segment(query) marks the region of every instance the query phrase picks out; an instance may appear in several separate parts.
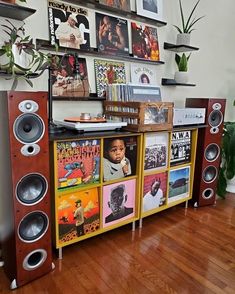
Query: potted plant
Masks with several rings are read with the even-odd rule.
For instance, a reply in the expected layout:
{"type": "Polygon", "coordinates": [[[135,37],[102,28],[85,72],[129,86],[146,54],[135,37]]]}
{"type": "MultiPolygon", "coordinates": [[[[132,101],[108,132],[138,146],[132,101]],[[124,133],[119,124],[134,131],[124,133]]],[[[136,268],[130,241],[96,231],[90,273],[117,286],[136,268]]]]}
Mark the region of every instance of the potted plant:
{"type": "Polygon", "coordinates": [[[193,18],[194,13],[200,1],[200,0],[197,1],[192,10],[187,20],[185,18],[182,6],[181,0],[179,0],[180,9],[181,19],[181,23],[182,27],[181,28],[178,26],[174,25],[174,26],[177,30],[180,33],[177,35],[177,39],[176,44],[179,45],[189,45],[190,43],[190,35],[193,30],[195,30],[194,27],[197,22],[205,16],[202,16],[197,18],[193,18]]]}
{"type": "Polygon", "coordinates": [[[178,69],[179,70],[175,72],[175,76],[174,78],[177,83],[187,83],[188,81],[188,61],[191,55],[190,53],[187,57],[185,53],[184,53],[180,56],[179,54],[175,54],[175,59],[178,69]]]}
{"type": "Polygon", "coordinates": [[[25,80],[31,87],[33,86],[32,82],[29,78],[37,77],[43,73],[46,68],[50,65],[51,59],[51,54],[45,54],[36,49],[30,36],[26,36],[25,33],[24,24],[17,27],[13,24],[10,20],[6,19],[6,24],[1,25],[8,39],[4,41],[0,48],[0,70],[8,74],[6,79],[13,79],[14,81],[11,89],[15,89],[19,80],[25,80]]]}
{"type": "Polygon", "coordinates": [[[219,172],[217,187],[217,193],[220,197],[225,198],[225,196],[226,192],[230,192],[235,193],[235,147],[234,149],[235,143],[235,122],[225,122],[224,127],[222,139],[221,154],[221,162],[219,172]]]}

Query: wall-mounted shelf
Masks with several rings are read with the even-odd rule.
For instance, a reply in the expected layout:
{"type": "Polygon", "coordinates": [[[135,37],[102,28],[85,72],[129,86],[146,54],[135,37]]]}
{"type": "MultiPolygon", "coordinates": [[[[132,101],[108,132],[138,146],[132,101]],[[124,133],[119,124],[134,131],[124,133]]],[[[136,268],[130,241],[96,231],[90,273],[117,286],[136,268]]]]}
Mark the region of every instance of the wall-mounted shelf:
{"type": "Polygon", "coordinates": [[[185,83],[177,83],[174,79],[170,79],[164,78],[162,80],[162,85],[165,86],[196,86],[195,84],[185,83]]]}
{"type": "Polygon", "coordinates": [[[143,63],[149,63],[157,65],[164,64],[164,62],[162,61],[156,61],[139,58],[136,58],[132,56],[128,55],[113,55],[105,53],[100,52],[95,48],[90,48],[90,50],[85,50],[79,49],[79,50],[68,48],[63,47],[59,47],[58,51],[57,52],[55,46],[51,45],[50,41],[38,39],[36,39],[36,48],[50,51],[54,52],[67,53],[78,53],[76,54],[82,55],[98,57],[109,59],[138,62],[143,63]]]}
{"type": "Polygon", "coordinates": [[[26,7],[25,7],[18,5],[4,2],[0,1],[0,16],[2,17],[13,18],[11,19],[21,20],[21,21],[25,19],[36,12],[36,11],[37,10],[26,7]]]}
{"type": "Polygon", "coordinates": [[[109,12],[113,14],[134,20],[147,23],[147,24],[151,24],[158,27],[165,26],[167,23],[163,21],[159,20],[152,19],[144,16],[139,15],[138,16],[136,12],[130,11],[125,11],[114,7],[110,7],[106,5],[101,4],[97,1],[91,0],[79,0],[81,1],[73,0],[69,0],[69,2],[74,4],[83,6],[91,9],[109,12]]]}
{"type": "Polygon", "coordinates": [[[104,97],[98,97],[96,93],[90,93],[90,95],[88,96],[82,97],[84,96],[78,97],[71,97],[67,98],[69,97],[63,98],[62,96],[60,97],[53,96],[53,101],[102,101],[107,99],[104,97]]]}
{"type": "Polygon", "coordinates": [[[165,50],[169,50],[175,52],[180,52],[195,51],[199,50],[199,48],[191,46],[185,45],[177,45],[169,43],[164,42],[164,48],[165,50]]]}

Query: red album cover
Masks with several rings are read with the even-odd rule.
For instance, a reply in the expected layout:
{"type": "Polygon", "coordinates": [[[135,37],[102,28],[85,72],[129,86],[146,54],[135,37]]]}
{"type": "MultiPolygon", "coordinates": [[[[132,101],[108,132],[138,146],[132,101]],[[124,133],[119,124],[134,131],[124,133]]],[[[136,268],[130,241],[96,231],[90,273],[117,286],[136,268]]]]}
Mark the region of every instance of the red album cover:
{"type": "Polygon", "coordinates": [[[64,2],[60,2],[53,0],[48,1],[48,11],[49,25],[49,29],[51,44],[54,45],[56,44],[62,47],[78,49],[90,49],[90,40],[89,19],[88,10],[82,7],[64,2]]]}
{"type": "Polygon", "coordinates": [[[51,71],[51,77],[50,77],[52,85],[52,94],[53,98],[57,98],[63,100],[72,98],[77,97],[85,97],[89,96],[89,87],[87,71],[86,60],[85,58],[81,58],[71,54],[72,55],[57,56],[59,59],[56,65],[54,65],[51,71]]]}
{"type": "Polygon", "coordinates": [[[131,11],[130,6],[130,0],[99,0],[99,4],[100,3],[107,6],[117,8],[124,11],[131,11]]]}
{"type": "Polygon", "coordinates": [[[94,140],[81,140],[71,141],[57,142],[57,175],[58,181],[57,185],[58,189],[63,188],[74,186],[82,186],[88,183],[94,183],[99,182],[100,176],[100,140],[92,139],[94,140]]]}
{"type": "Polygon", "coordinates": [[[73,241],[76,242],[79,237],[90,233],[94,232],[99,229],[100,225],[99,198],[99,193],[98,188],[92,188],[88,190],[77,191],[71,192],[67,194],[58,196],[57,205],[57,213],[58,235],[58,243],[64,245],[69,242],[73,241]]]}
{"type": "Polygon", "coordinates": [[[110,54],[129,55],[129,51],[128,32],[127,20],[99,13],[96,13],[96,31],[97,43],[98,51],[104,52],[110,54]]]}
{"type": "Polygon", "coordinates": [[[132,52],[134,57],[143,58],[149,60],[159,61],[160,60],[159,47],[157,31],[157,28],[148,26],[143,24],[138,24],[135,22],[131,22],[132,45],[132,52]]]}

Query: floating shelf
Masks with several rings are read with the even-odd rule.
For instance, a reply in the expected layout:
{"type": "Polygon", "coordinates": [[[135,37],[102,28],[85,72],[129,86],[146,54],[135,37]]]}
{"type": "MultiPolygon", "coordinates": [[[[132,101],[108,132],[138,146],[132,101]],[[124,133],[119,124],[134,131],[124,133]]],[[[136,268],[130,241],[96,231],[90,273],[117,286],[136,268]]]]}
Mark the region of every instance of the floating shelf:
{"type": "Polygon", "coordinates": [[[150,63],[156,65],[164,64],[164,62],[162,61],[156,61],[139,58],[134,57],[129,55],[108,55],[108,53],[103,53],[98,51],[97,48],[90,48],[90,50],[75,49],[69,48],[61,47],[60,46],[58,50],[56,50],[55,46],[51,45],[49,41],[38,39],[36,39],[36,48],[50,51],[54,52],[67,53],[76,53],[80,55],[92,56],[110,59],[126,61],[130,61],[143,63],[150,63]]]}
{"type": "Polygon", "coordinates": [[[164,78],[162,80],[162,85],[165,86],[196,86],[195,84],[183,83],[177,83],[174,79],[170,79],[164,78]]]}
{"type": "Polygon", "coordinates": [[[136,12],[130,11],[125,11],[114,7],[110,7],[102,4],[97,1],[91,0],[79,0],[81,1],[75,0],[69,0],[69,3],[73,3],[74,4],[79,5],[92,9],[97,10],[95,11],[99,10],[103,12],[110,12],[110,13],[118,15],[118,17],[123,16],[121,17],[127,18],[138,21],[143,22],[154,25],[155,26],[162,27],[160,26],[165,26],[167,23],[163,21],[149,18],[144,16],[139,15],[138,16],[136,12]]]}
{"type": "Polygon", "coordinates": [[[15,4],[8,3],[0,1],[0,16],[2,17],[13,18],[11,19],[21,20],[21,21],[25,19],[35,13],[36,11],[37,10],[33,9],[15,4]]]}
{"type": "Polygon", "coordinates": [[[164,42],[164,48],[165,50],[169,50],[175,52],[180,52],[195,51],[199,50],[199,48],[191,46],[185,45],[177,45],[169,43],[164,42]]]}
{"type": "Polygon", "coordinates": [[[82,96],[78,97],[68,97],[64,98],[63,96],[59,97],[60,96],[53,96],[53,101],[101,101],[106,100],[106,97],[98,97],[96,93],[90,93],[90,95],[85,97],[82,96]]]}

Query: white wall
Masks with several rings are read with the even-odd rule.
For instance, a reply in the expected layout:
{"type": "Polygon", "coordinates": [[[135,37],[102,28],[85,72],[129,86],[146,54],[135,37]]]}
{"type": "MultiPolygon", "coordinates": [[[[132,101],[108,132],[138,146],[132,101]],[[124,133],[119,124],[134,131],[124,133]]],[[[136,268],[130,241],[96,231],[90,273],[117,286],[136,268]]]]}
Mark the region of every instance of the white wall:
{"type": "MultiPolygon", "coordinates": [[[[196,84],[196,87],[173,87],[161,86],[163,101],[173,101],[176,107],[183,107],[186,97],[219,97],[227,99],[227,105],[226,109],[225,120],[235,120],[234,112],[235,108],[232,104],[235,98],[235,83],[232,82],[235,77],[235,64],[234,57],[235,39],[234,28],[235,0],[220,1],[208,0],[201,0],[196,13],[197,16],[206,15],[197,25],[196,30],[192,32],[191,41],[191,45],[200,48],[199,51],[193,51],[189,63],[190,82],[196,84]]],[[[163,42],[175,43],[177,31],[172,24],[180,25],[180,16],[178,0],[163,0],[164,6],[164,19],[167,23],[167,26],[159,27],[158,30],[160,46],[160,57],[162,61],[166,61],[164,65],[157,65],[158,75],[158,81],[161,85],[161,77],[173,78],[176,68],[174,60],[174,53],[163,49],[163,42]]],[[[25,20],[27,32],[27,34],[31,34],[34,38],[49,39],[47,15],[47,0],[27,0],[27,6],[37,9],[36,13],[25,20]]],[[[80,102],[56,101],[54,104],[54,118],[61,118],[70,115],[77,115],[81,112],[88,111],[94,114],[102,112],[102,106],[101,102],[80,102]]],[[[47,90],[47,72],[43,77],[34,80],[34,90],[47,90]]],[[[95,88],[93,62],[93,58],[87,58],[90,85],[93,92],[95,88]]],[[[182,0],[183,5],[186,15],[197,0],[182,0]]],[[[11,85],[10,81],[0,80],[0,90],[5,90],[10,89],[11,85]]],[[[23,83],[18,88],[18,90],[32,90],[30,87],[23,83]]],[[[92,46],[96,40],[92,38],[92,46]]],[[[127,61],[126,65],[128,68],[129,64],[127,61]]]]}

